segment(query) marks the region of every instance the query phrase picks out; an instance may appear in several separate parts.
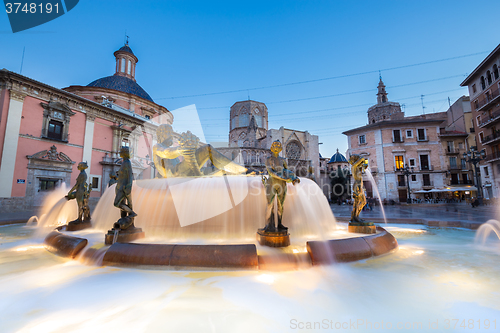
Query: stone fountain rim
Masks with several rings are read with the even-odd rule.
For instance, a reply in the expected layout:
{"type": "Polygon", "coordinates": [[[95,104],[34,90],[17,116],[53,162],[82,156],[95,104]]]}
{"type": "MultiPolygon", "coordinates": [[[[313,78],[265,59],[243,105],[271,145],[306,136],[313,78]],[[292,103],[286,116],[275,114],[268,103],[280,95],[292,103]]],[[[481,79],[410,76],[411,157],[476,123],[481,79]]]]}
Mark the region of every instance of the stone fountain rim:
{"type": "MultiPolygon", "coordinates": [[[[261,255],[257,255],[256,244],[212,245],[167,244],[134,243],[116,243],[105,249],[102,266],[157,267],[180,269],[193,269],[197,268],[226,270],[231,269],[272,270],[276,263],[261,255]]],[[[324,241],[308,241],[306,244],[309,261],[313,266],[357,261],[391,253],[399,247],[394,235],[377,225],[377,233],[359,237],[335,239],[324,241]]],[[[60,233],[62,226],[49,233],[44,241],[46,249],[60,256],[74,259],[80,256],[89,257],[97,251],[91,247],[84,251],[88,243],[88,239],[60,233]]],[[[286,254],[290,269],[297,269],[300,262],[305,254],[294,255],[286,254]]]]}

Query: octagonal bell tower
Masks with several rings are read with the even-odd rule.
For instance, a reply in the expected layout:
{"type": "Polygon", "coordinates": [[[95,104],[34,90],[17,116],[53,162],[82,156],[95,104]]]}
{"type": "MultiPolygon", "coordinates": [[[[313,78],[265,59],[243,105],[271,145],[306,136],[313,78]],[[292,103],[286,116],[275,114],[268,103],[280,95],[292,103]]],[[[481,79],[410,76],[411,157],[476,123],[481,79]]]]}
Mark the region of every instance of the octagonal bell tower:
{"type": "Polygon", "coordinates": [[[259,139],[266,138],[268,127],[268,112],[265,104],[257,101],[248,100],[236,102],[230,109],[229,147],[259,147],[259,139]]]}

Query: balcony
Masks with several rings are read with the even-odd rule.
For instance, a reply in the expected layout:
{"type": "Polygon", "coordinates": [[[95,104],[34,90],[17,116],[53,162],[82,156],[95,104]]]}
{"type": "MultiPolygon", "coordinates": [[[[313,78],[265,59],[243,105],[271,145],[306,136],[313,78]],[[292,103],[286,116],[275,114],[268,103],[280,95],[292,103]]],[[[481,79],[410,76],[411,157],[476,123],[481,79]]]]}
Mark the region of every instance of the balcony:
{"type": "Polygon", "coordinates": [[[406,182],[403,178],[403,180],[398,180],[398,187],[406,187],[406,182]]]}
{"type": "Polygon", "coordinates": [[[420,167],[420,171],[432,171],[434,170],[432,165],[421,165],[420,167]]]}
{"type": "Polygon", "coordinates": [[[500,131],[497,131],[483,138],[484,139],[480,142],[484,145],[487,144],[490,144],[499,140],[500,138],[500,131]]]}
{"type": "Polygon", "coordinates": [[[448,170],[453,171],[458,171],[462,170],[462,166],[460,165],[450,165],[448,168],[448,170]]]}
{"type": "Polygon", "coordinates": [[[486,157],[486,162],[489,162],[500,159],[500,151],[498,151],[491,154],[488,154],[486,157]]]}
{"type": "Polygon", "coordinates": [[[485,94],[485,97],[483,98],[478,99],[477,108],[476,106],[476,111],[481,111],[486,107],[500,100],[498,97],[500,96],[500,91],[498,87],[494,87],[490,90],[490,94],[485,94]]]}
{"type": "Polygon", "coordinates": [[[457,148],[447,147],[446,154],[449,155],[455,155],[459,154],[459,149],[457,148]]]}
{"type": "Polygon", "coordinates": [[[392,142],[395,143],[404,143],[404,138],[402,137],[398,137],[400,138],[393,138],[392,142]]]}
{"type": "Polygon", "coordinates": [[[473,184],[472,180],[449,180],[448,183],[449,186],[454,185],[471,185],[473,184]]]}
{"type": "Polygon", "coordinates": [[[433,187],[434,185],[433,186],[433,181],[424,179],[423,182],[423,187],[433,187]]]}
{"type": "Polygon", "coordinates": [[[430,141],[429,140],[429,139],[427,135],[423,136],[417,136],[417,141],[422,142],[430,141]]]}
{"type": "Polygon", "coordinates": [[[486,115],[488,116],[481,117],[481,122],[479,125],[480,128],[482,128],[491,123],[496,121],[496,120],[500,119],[500,109],[491,113],[491,115],[486,115]]]}

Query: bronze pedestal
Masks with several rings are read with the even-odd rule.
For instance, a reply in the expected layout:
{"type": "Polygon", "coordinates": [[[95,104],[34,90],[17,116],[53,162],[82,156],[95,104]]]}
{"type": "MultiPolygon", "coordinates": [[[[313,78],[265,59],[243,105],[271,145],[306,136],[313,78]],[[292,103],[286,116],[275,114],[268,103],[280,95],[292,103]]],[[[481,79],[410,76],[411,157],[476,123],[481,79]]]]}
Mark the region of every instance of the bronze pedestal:
{"type": "MultiPolygon", "coordinates": [[[[118,233],[116,241],[118,243],[128,243],[135,240],[143,238],[145,238],[145,233],[141,230],[143,229],[139,228],[132,227],[125,230],[119,230],[118,233]]],[[[105,244],[108,245],[112,245],[115,234],[115,230],[111,228],[105,236],[105,244]]]]}
{"type": "Polygon", "coordinates": [[[66,231],[77,231],[93,227],[90,220],[80,221],[76,220],[68,223],[66,227],[66,231]]]}
{"type": "Polygon", "coordinates": [[[376,226],[371,222],[360,223],[356,222],[349,222],[348,228],[348,232],[357,233],[369,234],[373,234],[376,233],[376,226]]]}
{"type": "Polygon", "coordinates": [[[258,229],[257,236],[257,240],[260,245],[272,247],[286,247],[290,245],[290,234],[286,231],[272,231],[274,232],[265,231],[263,227],[262,229],[258,229]]]}

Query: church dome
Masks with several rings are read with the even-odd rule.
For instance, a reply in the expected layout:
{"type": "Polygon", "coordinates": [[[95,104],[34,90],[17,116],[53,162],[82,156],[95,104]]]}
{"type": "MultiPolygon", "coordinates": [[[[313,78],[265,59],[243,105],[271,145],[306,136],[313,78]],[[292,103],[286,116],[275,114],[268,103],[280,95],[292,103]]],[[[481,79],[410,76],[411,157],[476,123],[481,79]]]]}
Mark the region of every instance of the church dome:
{"type": "Polygon", "coordinates": [[[127,44],[123,46],[117,51],[122,51],[127,52],[131,54],[133,54],[132,50],[131,49],[128,44],[127,44]]]}
{"type": "Polygon", "coordinates": [[[343,163],[348,163],[348,160],[337,150],[337,152],[333,155],[328,163],[334,163],[338,162],[343,163]]]}
{"type": "Polygon", "coordinates": [[[87,85],[89,87],[96,87],[110,89],[120,91],[126,93],[132,94],[144,99],[154,102],[152,98],[149,95],[141,86],[131,79],[125,76],[117,75],[115,75],[104,77],[96,80],[87,85]]]}

